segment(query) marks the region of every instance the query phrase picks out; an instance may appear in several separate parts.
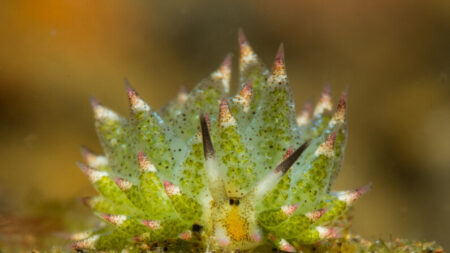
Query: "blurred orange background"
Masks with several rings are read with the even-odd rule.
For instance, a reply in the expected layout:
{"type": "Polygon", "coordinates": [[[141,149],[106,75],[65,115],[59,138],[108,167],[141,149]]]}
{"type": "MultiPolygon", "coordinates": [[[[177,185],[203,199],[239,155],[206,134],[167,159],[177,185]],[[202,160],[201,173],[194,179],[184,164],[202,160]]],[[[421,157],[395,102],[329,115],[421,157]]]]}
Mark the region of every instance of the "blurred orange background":
{"type": "MultiPolygon", "coordinates": [[[[237,53],[237,29],[242,27],[254,49],[269,67],[280,42],[285,44],[287,67],[298,108],[308,99],[316,101],[325,83],[330,83],[336,100],[342,90],[349,89],[349,141],[344,166],[335,189],[349,189],[373,181],[373,190],[356,204],[353,231],[370,239],[400,237],[421,240],[436,240],[446,248],[450,247],[450,100],[450,1],[443,0],[311,1],[237,1],[137,1],[76,0],[10,1],[0,1],[0,185],[0,218],[27,215],[28,202],[69,202],[94,193],[86,178],[74,164],[80,159],[79,146],[86,145],[100,153],[88,97],[94,95],[107,105],[126,115],[128,111],[123,79],[127,77],[132,84],[153,107],[158,108],[175,96],[180,84],[190,88],[216,68],[228,51],[237,53]]],[[[0,242],[7,232],[0,223],[0,242]]]]}

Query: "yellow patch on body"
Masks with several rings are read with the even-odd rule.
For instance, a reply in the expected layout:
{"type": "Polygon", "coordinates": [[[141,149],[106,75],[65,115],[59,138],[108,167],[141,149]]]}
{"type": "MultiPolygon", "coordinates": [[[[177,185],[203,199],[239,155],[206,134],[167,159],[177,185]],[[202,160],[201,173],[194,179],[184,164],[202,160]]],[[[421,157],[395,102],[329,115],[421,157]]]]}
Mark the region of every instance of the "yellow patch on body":
{"type": "Polygon", "coordinates": [[[230,211],[226,217],[225,221],[225,225],[227,232],[228,236],[234,240],[237,241],[247,240],[247,228],[248,226],[246,220],[241,217],[239,213],[239,209],[238,206],[232,206],[230,211]]]}

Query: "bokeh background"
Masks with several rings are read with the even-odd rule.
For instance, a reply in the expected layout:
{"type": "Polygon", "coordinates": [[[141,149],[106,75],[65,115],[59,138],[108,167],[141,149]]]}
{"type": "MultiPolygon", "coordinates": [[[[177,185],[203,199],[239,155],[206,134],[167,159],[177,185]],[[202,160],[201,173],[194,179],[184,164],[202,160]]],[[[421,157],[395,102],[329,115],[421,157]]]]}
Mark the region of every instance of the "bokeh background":
{"type": "Polygon", "coordinates": [[[336,101],[342,89],[349,89],[349,140],[344,167],[335,188],[346,190],[373,181],[373,190],[358,202],[354,211],[353,230],[369,239],[403,237],[420,240],[436,240],[448,249],[450,244],[450,0],[307,1],[268,1],[209,1],[67,0],[17,1],[0,0],[0,243],[11,242],[34,247],[35,235],[52,233],[64,227],[63,216],[79,223],[92,217],[76,200],[80,197],[95,194],[86,178],[74,164],[80,159],[79,146],[87,145],[97,152],[101,151],[95,134],[88,96],[93,94],[106,104],[124,114],[129,113],[123,81],[125,76],[153,107],[158,108],[175,96],[180,85],[190,88],[216,68],[228,51],[238,53],[237,31],[240,26],[244,29],[251,44],[264,61],[270,66],[280,42],[285,44],[288,71],[298,107],[306,100],[316,101],[325,83],[330,83],[336,101]]]}

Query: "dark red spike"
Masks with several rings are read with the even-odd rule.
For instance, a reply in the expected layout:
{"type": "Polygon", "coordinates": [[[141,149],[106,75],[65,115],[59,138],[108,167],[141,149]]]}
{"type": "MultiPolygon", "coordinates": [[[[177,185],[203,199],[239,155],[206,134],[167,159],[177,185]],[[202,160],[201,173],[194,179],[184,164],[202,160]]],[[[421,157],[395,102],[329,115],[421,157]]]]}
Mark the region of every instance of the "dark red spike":
{"type": "Polygon", "coordinates": [[[215,157],[215,153],[212,142],[208,125],[209,125],[209,116],[210,115],[206,114],[204,115],[200,115],[200,120],[202,136],[203,143],[204,155],[205,159],[207,159],[215,157]]]}
{"type": "Polygon", "coordinates": [[[304,143],[298,148],[289,156],[285,159],[276,167],[275,172],[282,172],[283,174],[287,172],[289,169],[297,160],[306,149],[309,145],[309,141],[308,141],[304,143]]]}

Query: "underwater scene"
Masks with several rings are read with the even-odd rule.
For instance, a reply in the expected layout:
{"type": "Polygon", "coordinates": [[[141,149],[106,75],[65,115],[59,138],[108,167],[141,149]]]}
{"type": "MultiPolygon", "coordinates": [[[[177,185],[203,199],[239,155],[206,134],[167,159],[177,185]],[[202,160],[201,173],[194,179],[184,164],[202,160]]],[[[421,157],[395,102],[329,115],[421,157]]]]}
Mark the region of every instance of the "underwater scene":
{"type": "Polygon", "coordinates": [[[413,0],[364,2],[254,1],[69,1],[2,1],[0,11],[0,111],[0,160],[0,252],[442,252],[450,246],[450,80],[450,3],[442,0],[423,1],[413,0]]]}

